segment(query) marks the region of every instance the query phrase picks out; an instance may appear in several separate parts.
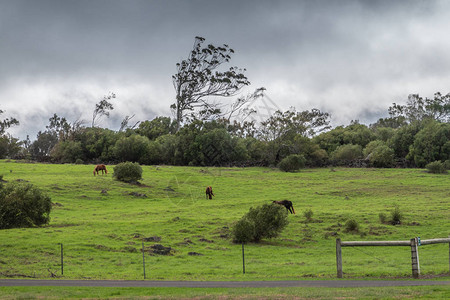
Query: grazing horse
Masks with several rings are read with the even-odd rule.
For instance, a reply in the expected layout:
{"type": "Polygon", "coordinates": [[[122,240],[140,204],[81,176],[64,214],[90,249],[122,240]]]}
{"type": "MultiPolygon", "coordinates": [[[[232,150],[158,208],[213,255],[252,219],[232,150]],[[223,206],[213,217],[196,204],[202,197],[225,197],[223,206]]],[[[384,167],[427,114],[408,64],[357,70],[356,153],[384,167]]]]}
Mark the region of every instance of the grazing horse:
{"type": "Polygon", "coordinates": [[[281,201],[273,201],[273,203],[280,205],[287,207],[286,208],[291,214],[295,214],[295,212],[292,202],[288,200],[283,200],[281,201]]]}
{"type": "Polygon", "coordinates": [[[106,175],[108,173],[105,165],[103,164],[99,164],[101,165],[96,165],[96,166],[93,172],[94,176],[97,174],[98,175],[99,175],[99,171],[101,171],[103,176],[103,173],[104,171],[106,175]]]}
{"type": "Polygon", "coordinates": [[[206,195],[207,199],[209,196],[209,199],[212,199],[212,196],[216,196],[214,194],[211,186],[208,186],[206,189],[206,195]]]}

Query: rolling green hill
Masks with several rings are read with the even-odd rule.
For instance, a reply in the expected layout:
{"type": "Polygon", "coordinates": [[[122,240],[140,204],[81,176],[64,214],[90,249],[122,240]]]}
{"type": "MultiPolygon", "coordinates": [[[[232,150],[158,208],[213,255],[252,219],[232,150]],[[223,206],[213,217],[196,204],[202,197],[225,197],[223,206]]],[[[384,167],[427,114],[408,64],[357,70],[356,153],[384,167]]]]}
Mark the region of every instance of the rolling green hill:
{"type": "MultiPolygon", "coordinates": [[[[349,240],[408,240],[419,235],[423,239],[448,237],[450,233],[450,176],[430,174],[420,169],[306,169],[296,173],[285,173],[271,168],[214,168],[159,166],[143,166],[143,179],[138,186],[113,180],[113,166],[108,166],[108,175],[93,176],[93,165],[64,165],[27,163],[2,160],[0,164],[0,174],[6,182],[25,180],[42,189],[52,198],[53,206],[50,224],[43,227],[0,230],[0,277],[24,277],[47,278],[53,275],[61,278],[120,279],[143,279],[142,245],[145,247],[146,279],[183,280],[258,280],[320,278],[336,278],[335,239],[349,240]],[[290,222],[279,238],[245,246],[246,260],[246,274],[242,274],[242,246],[231,243],[230,232],[233,224],[252,207],[282,199],[293,201],[296,214],[288,216],[290,222]],[[394,225],[380,223],[380,212],[389,218],[396,205],[403,215],[402,225],[394,225]],[[345,223],[353,218],[360,227],[359,232],[345,232],[345,223]],[[206,185],[211,185],[216,196],[211,200],[205,198],[206,185]],[[160,255],[152,246],[163,245],[170,255],[160,255]],[[64,274],[61,273],[60,242],[64,248],[64,274]],[[312,212],[311,220],[304,217],[307,211],[312,212]]],[[[344,278],[371,277],[411,277],[410,247],[343,248],[344,278]]],[[[448,274],[448,245],[440,244],[419,248],[422,275],[448,274]]]]}

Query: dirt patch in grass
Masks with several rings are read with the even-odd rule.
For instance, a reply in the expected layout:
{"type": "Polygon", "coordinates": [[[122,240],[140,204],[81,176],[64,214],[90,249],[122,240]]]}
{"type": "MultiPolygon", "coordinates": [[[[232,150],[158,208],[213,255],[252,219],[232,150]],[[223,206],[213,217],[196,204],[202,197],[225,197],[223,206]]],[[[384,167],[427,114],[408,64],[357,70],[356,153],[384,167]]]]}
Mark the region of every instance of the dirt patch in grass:
{"type": "Polygon", "coordinates": [[[379,226],[369,226],[369,230],[368,234],[371,235],[379,236],[382,235],[391,234],[392,232],[392,231],[385,227],[379,226]]]}
{"type": "Polygon", "coordinates": [[[210,243],[214,243],[214,241],[213,240],[209,240],[205,238],[200,238],[199,241],[202,242],[210,243]]]}
{"type": "Polygon", "coordinates": [[[172,256],[175,251],[173,248],[164,246],[160,244],[157,244],[147,247],[144,248],[144,252],[145,252],[151,255],[159,255],[172,256]]]}
{"type": "Polygon", "coordinates": [[[150,237],[144,238],[142,240],[145,242],[157,242],[161,241],[162,238],[158,236],[154,236],[150,237]]]}

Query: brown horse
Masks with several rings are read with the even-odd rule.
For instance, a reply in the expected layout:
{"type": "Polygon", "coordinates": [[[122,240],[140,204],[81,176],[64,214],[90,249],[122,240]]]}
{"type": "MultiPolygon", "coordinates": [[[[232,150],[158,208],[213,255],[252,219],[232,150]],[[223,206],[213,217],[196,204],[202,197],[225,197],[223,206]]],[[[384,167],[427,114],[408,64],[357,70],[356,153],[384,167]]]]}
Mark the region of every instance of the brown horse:
{"type": "Polygon", "coordinates": [[[295,212],[292,202],[288,200],[282,200],[280,201],[273,201],[273,203],[280,205],[285,206],[288,211],[292,214],[295,214],[295,212]]]}
{"type": "Polygon", "coordinates": [[[101,171],[103,176],[103,173],[104,171],[106,175],[108,173],[105,165],[103,164],[99,164],[101,165],[96,165],[96,166],[93,172],[94,176],[97,174],[98,175],[99,175],[99,171],[101,171]]]}
{"type": "Polygon", "coordinates": [[[212,196],[216,196],[214,194],[211,186],[208,186],[206,189],[206,195],[207,199],[209,196],[209,199],[212,199],[212,196]]]}

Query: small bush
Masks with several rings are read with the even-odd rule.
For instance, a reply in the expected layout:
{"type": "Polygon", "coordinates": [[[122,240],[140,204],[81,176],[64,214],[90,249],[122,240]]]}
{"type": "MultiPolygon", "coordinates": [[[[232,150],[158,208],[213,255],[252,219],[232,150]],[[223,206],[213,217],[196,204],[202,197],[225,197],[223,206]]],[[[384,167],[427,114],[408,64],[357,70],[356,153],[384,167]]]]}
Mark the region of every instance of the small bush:
{"type": "Polygon", "coordinates": [[[236,243],[257,242],[264,238],[272,238],[278,236],[283,229],[287,226],[288,222],[287,216],[288,216],[286,209],[284,207],[274,204],[265,204],[255,208],[250,208],[249,212],[242,217],[234,226],[232,232],[233,241],[236,243]]]}
{"type": "Polygon", "coordinates": [[[379,219],[382,224],[385,224],[389,222],[387,222],[387,218],[386,214],[382,213],[379,214],[379,219]]]}
{"type": "Polygon", "coordinates": [[[391,211],[391,221],[390,221],[392,225],[398,225],[402,223],[403,215],[400,210],[398,206],[396,205],[393,211],[391,211]]]}
{"type": "Polygon", "coordinates": [[[309,209],[305,211],[304,212],[303,214],[307,221],[311,221],[312,220],[313,212],[311,209],[309,209]]]}
{"type": "Polygon", "coordinates": [[[305,166],[306,159],[303,155],[299,155],[293,154],[286,157],[279,163],[279,167],[281,171],[288,172],[293,172],[297,171],[305,166]]]}
{"type": "Polygon", "coordinates": [[[357,221],[353,219],[349,219],[345,224],[345,232],[352,232],[354,233],[359,232],[359,225],[357,221]]]}
{"type": "Polygon", "coordinates": [[[4,185],[0,183],[0,229],[5,229],[14,228],[39,226],[48,223],[50,219],[51,203],[51,198],[41,192],[41,190],[28,183],[9,183],[4,185]]]}
{"type": "Polygon", "coordinates": [[[141,166],[137,163],[128,162],[124,162],[119,164],[114,167],[114,171],[113,176],[114,177],[118,180],[131,183],[136,182],[141,179],[142,179],[142,173],[143,171],[141,166]]]}
{"type": "Polygon", "coordinates": [[[440,174],[448,173],[447,172],[446,164],[439,161],[435,161],[426,165],[426,169],[427,169],[429,173],[440,174]]]}

